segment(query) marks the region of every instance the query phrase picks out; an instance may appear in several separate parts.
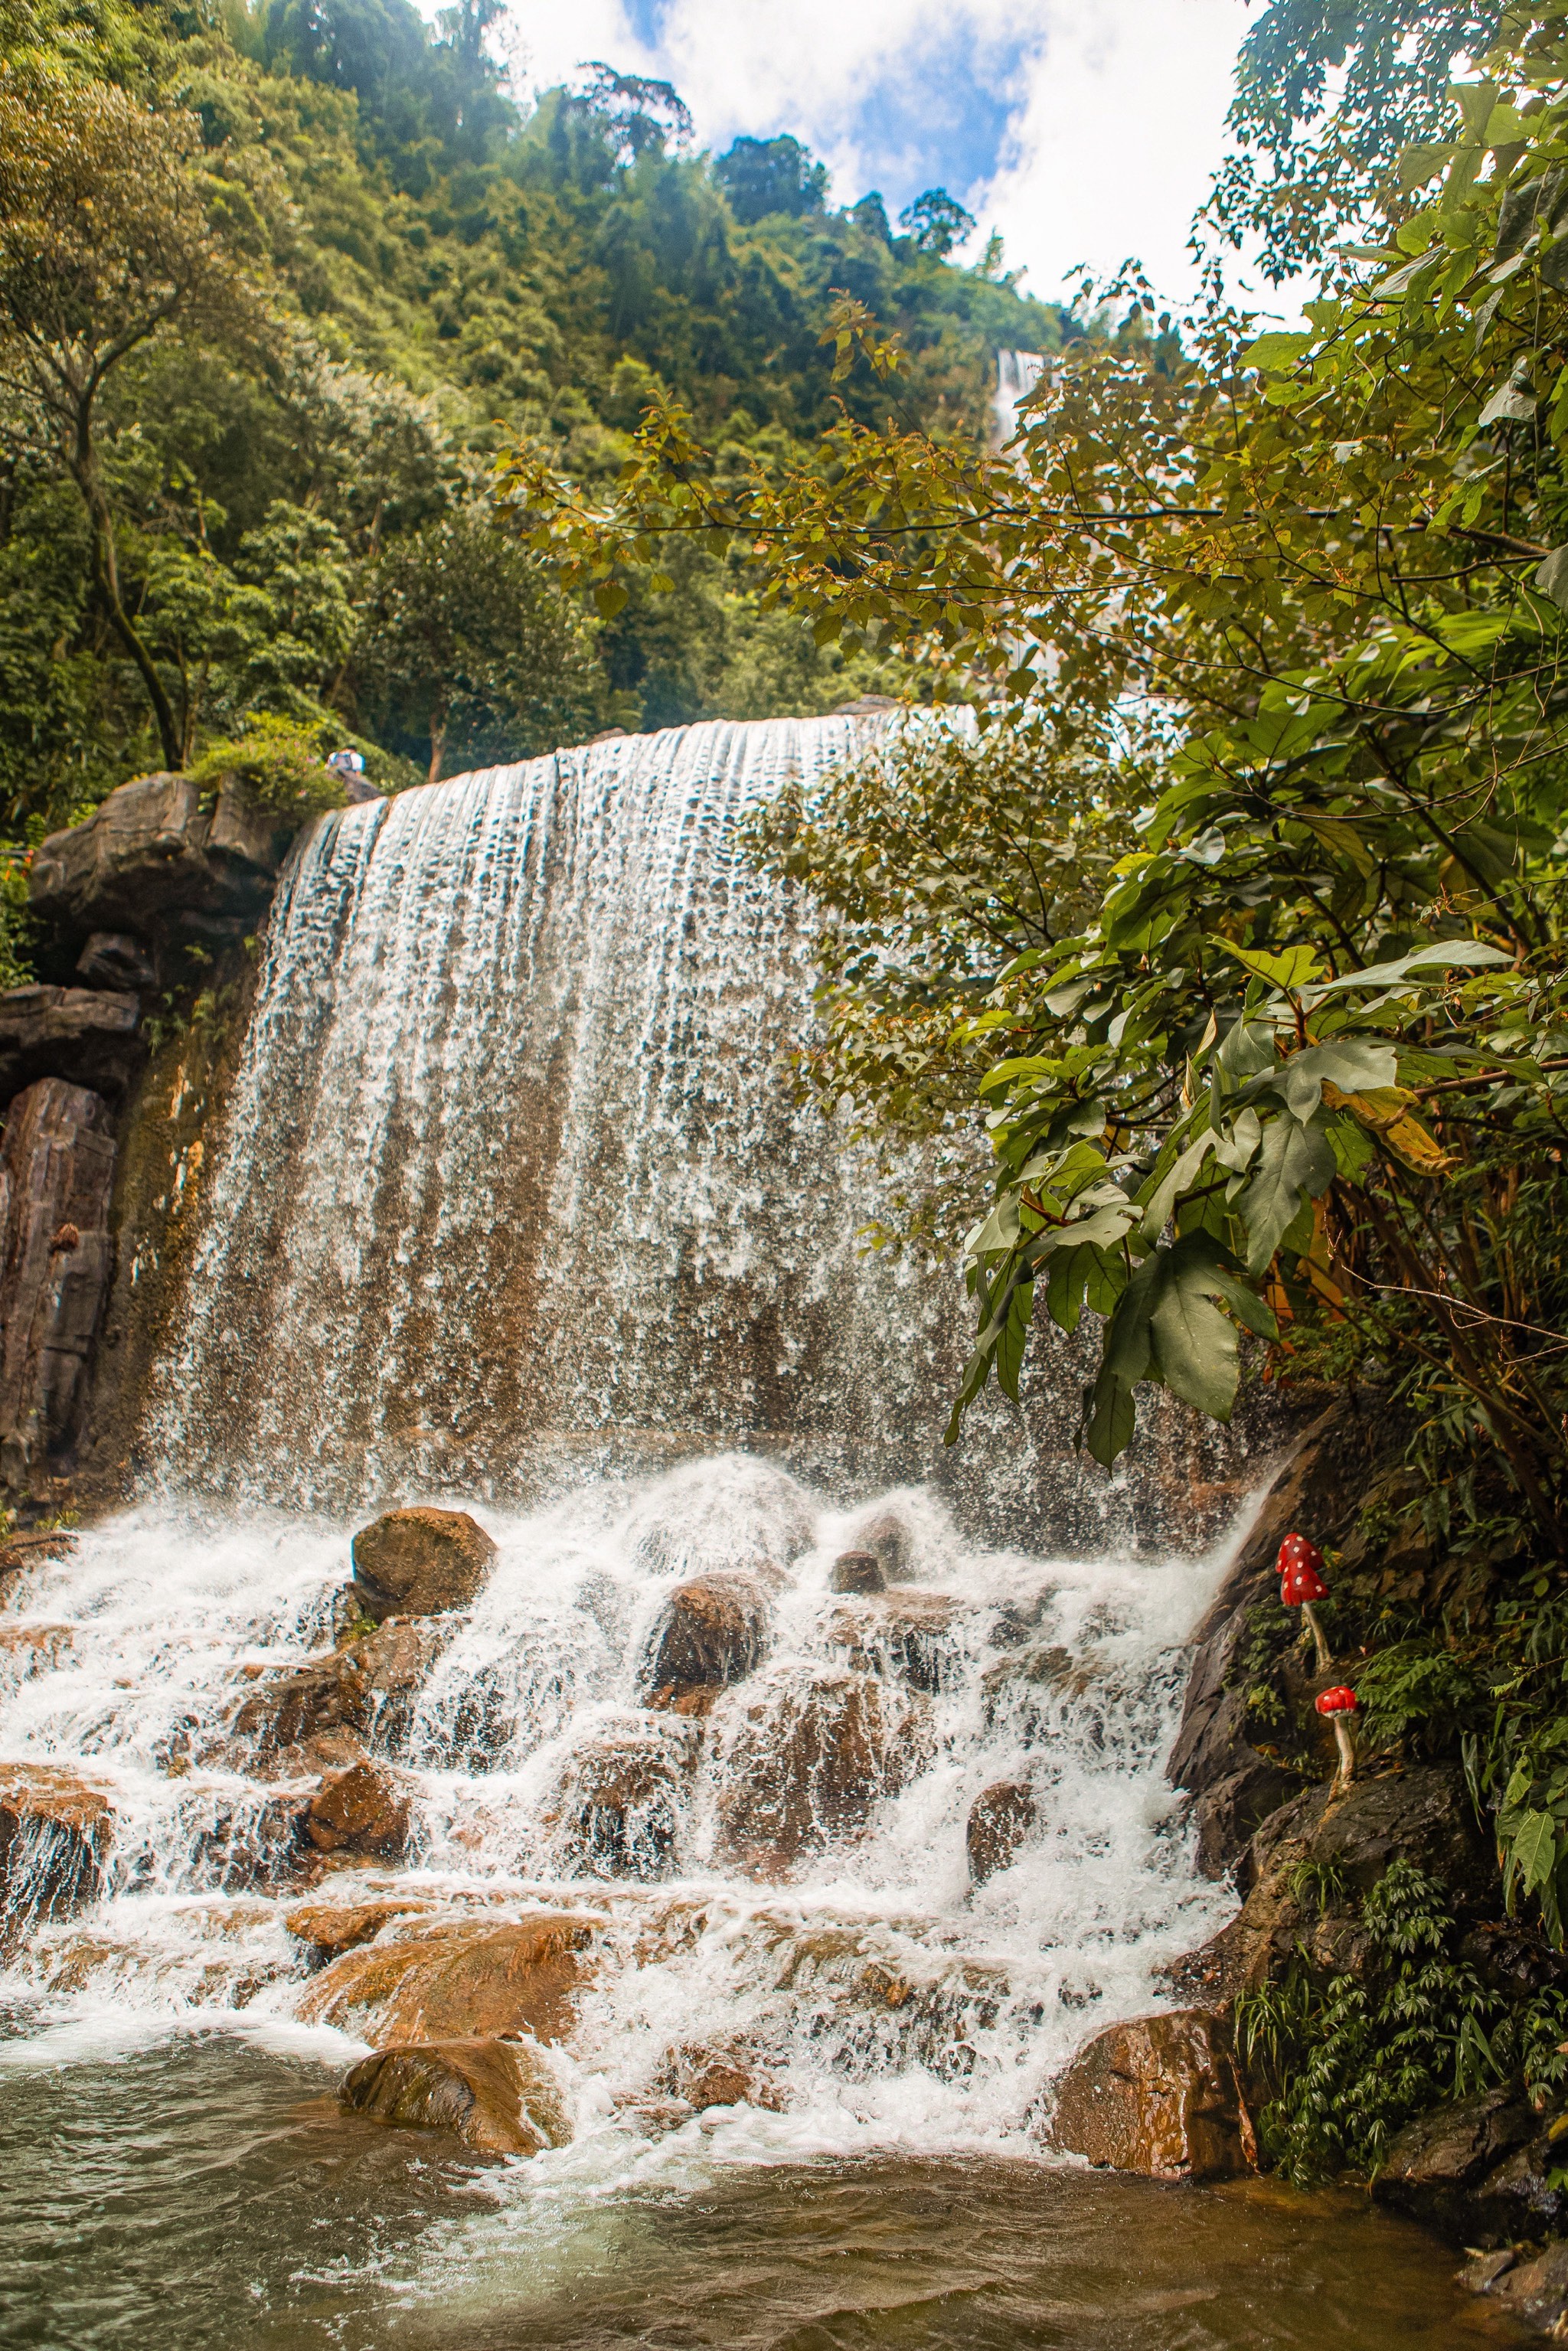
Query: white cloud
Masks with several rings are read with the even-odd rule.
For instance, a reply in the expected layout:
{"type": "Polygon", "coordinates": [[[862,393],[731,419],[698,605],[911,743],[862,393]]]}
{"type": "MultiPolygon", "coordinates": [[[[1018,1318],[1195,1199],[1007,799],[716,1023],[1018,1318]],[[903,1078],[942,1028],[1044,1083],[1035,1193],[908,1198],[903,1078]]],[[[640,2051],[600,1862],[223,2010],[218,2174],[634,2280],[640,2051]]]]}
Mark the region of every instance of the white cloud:
{"type": "Polygon", "coordinates": [[[1105,275],[1134,252],[1176,298],[1191,288],[1186,232],[1220,152],[1235,54],[1246,28],[1245,0],[668,0],[654,12],[646,0],[515,0],[514,16],[535,87],[566,78],[587,57],[671,79],[693,110],[701,142],[719,148],[736,135],[794,131],[830,164],[840,202],[882,184],[896,206],[924,184],[943,183],[1005,236],[1010,263],[1027,267],[1031,291],[1054,298],[1066,270],[1081,260],[1105,275]]]}
{"type": "Polygon", "coordinates": [[[1186,245],[1189,225],[1221,153],[1235,57],[1246,27],[1242,0],[1059,0],[994,179],[967,198],[983,223],[1001,229],[1011,257],[1028,264],[1031,290],[1044,298],[1058,293],[1063,274],[1082,260],[1103,277],[1136,254],[1159,287],[1179,299],[1193,285],[1186,245]]]}

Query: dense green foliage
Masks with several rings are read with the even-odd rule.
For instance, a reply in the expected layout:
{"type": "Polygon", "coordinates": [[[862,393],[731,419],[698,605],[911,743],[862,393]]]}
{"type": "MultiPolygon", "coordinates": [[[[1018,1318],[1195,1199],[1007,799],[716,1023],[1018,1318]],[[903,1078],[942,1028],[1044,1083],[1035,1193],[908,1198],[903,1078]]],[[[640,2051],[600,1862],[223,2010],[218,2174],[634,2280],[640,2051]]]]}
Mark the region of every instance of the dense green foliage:
{"type": "MultiPolygon", "coordinates": [[[[0,832],[21,838],[87,807],[124,776],[245,737],[259,716],[361,745],[383,785],[642,724],[821,708],[903,676],[899,663],[818,646],[798,620],[762,611],[743,560],[694,552],[607,625],[491,526],[483,492],[495,449],[518,435],[585,483],[614,475],[643,406],[667,389],[689,403],[722,450],[807,460],[835,401],[819,337],[833,287],[848,288],[902,321],[915,352],[911,412],[936,434],[984,426],[998,345],[1050,346],[1059,322],[999,274],[945,260],[942,200],[909,235],[890,235],[879,200],[833,210],[824,172],[794,141],[741,141],[717,162],[691,151],[689,118],[673,90],[597,66],[527,112],[510,97],[489,41],[496,0],[465,0],[433,35],[407,0],[2,1],[0,35],[0,832]]],[[[870,387],[847,386],[850,407],[870,422],[870,387]]]]}
{"type": "Polygon", "coordinates": [[[1340,1972],[1319,1983],[1300,1961],[1280,1980],[1241,1996],[1236,2013],[1241,2053],[1263,2076],[1272,2094],[1259,2119],[1261,2148],[1284,2176],[1305,2187],[1343,2170],[1375,2174],[1397,2129],[1431,2105],[1518,2078],[1533,2093],[1560,2092],[1568,2079],[1568,2062],[1560,2044],[1568,2021],[1568,2000],[1552,1990],[1512,2003],[1489,1985],[1461,1949],[1462,1936],[1440,1886],[1403,1859],[1396,1861],[1363,1905],[1361,1922],[1369,1954],[1361,1972],[1340,1972]]]}

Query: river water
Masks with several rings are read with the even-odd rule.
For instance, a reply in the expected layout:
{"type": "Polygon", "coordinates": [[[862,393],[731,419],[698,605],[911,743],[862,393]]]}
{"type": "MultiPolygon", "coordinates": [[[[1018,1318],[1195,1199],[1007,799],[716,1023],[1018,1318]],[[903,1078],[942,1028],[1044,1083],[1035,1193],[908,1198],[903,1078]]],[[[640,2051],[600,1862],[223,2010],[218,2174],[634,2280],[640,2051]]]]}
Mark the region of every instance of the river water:
{"type": "Polygon", "coordinates": [[[1249,1474],[1238,1449],[1166,1414],[1116,1479],[1080,1468],[1070,1448],[1077,1358],[1048,1349],[1027,1411],[988,1403],[956,1463],[938,1446],[966,1311],[952,1281],[862,1250],[881,1181],[844,1134],[793,1102],[781,1057],[810,1019],[810,939],[800,912],[737,857],[733,820],[755,792],[825,771],[865,730],[831,720],[689,729],[458,780],[319,824],[285,876],[237,1086],[204,1179],[203,1239],[149,1415],[144,1500],[12,1583],[0,1611],[0,1765],[92,1811],[96,1879],[61,1904],[54,1828],[10,1862],[0,2051],[0,2342],[57,2346],[445,2344],[1316,2346],[1466,2339],[1446,2255],[1383,2215],[1249,2187],[1181,2192],[1051,2167],[1042,2154],[1053,2076],[1091,2031],[1158,2002],[1161,1967],[1223,1923],[1234,1897],[1194,1874],[1182,1810],[1163,1779],[1194,1625],[1220,1575],[1249,1474]],[[387,2025],[385,2006],[335,1998],[298,1907],[377,1906],[377,1946],[566,1914],[593,1951],[566,2031],[545,2052],[572,2137],[532,2161],[479,2165],[448,2140],[345,2119],[334,2084],[387,2025]],[[470,1509],[497,1548],[474,1604],[422,1630],[352,1723],[279,1729],[278,1696],[334,1655],[353,1527],[375,1508],[423,1499],[470,1509]],[[701,1718],[656,1703],[648,1662],[674,1586],[713,1572],[754,1577],[767,1620],[751,1669],[701,1718]],[[340,1864],[313,1889],[297,1821],[325,1768],[360,1756],[393,1776],[407,1814],[402,1851],[340,1864]],[[972,1886],[965,1824],[979,1793],[1025,1784],[1033,1821],[1010,1863],[972,1886]],[[671,2065],[695,2048],[746,2064],[765,2091],[696,2113],[671,2106],[671,2065]],[[831,1589],[835,1559],[872,1546],[892,1590],[859,1602],[831,1589]]]}

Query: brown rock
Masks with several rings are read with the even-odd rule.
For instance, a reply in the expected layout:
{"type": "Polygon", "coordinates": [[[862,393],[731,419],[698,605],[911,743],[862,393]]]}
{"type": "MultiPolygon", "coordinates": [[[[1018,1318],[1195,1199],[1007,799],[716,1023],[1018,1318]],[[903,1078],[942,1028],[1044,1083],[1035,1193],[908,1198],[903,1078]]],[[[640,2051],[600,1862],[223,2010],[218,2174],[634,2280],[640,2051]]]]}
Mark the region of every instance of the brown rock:
{"type": "Polygon", "coordinates": [[[1425,1765],[1375,1778],[1359,1779],[1339,1798],[1326,1786],[1312,1788],[1271,1815],[1255,1834],[1236,1874],[1246,1898],[1240,1915],[1200,1949],[1176,1964],[1169,1980],[1183,1995],[1215,2006],[1284,1970],[1299,1945],[1313,1966],[1332,1971],[1359,1972],[1365,1959],[1365,1938],[1359,1927],[1359,1907],[1394,1860],[1403,1855],[1444,1885],[1460,1912],[1488,1904],[1496,1887],[1491,1853],[1477,1823],[1461,1772],[1448,1765],[1425,1765]]]}
{"type": "Polygon", "coordinates": [[[853,1538],[856,1552],[873,1554],[877,1560],[888,1584],[908,1580],[914,1570],[915,1544],[914,1530],[907,1519],[896,1509],[885,1506],[875,1510],[855,1525],[853,1538]]]}
{"type": "Polygon", "coordinates": [[[164,772],[132,780],[110,794],[89,820],[47,838],[33,856],[28,889],[34,911],[76,935],[143,925],[151,917],[180,910],[221,913],[252,911],[264,903],[287,848],[291,827],[251,803],[236,785],[226,778],[210,797],[188,776],[164,772]]]}
{"type": "Polygon", "coordinates": [[[711,1573],[677,1585],[670,1593],[652,1636],[638,1682],[653,1705],[672,1705],[686,1692],[721,1688],[751,1674],[760,1661],[767,1641],[768,1601],[762,1583],[753,1573],[737,1572],[711,1573]]]}
{"type": "Polygon", "coordinates": [[[1542,2334],[1561,2338],[1568,2314],[1568,2244],[1561,2241],[1548,2245],[1537,2258],[1518,2263],[1499,2279],[1490,2291],[1490,2297],[1511,2314],[1542,2334]]]}
{"type": "Polygon", "coordinates": [[[1504,2087],[1420,2116],[1396,2136],[1372,2187],[1375,2199],[1402,2210],[1440,2232],[1472,2242],[1491,2234],[1531,2231],[1550,2224],[1563,2201],[1538,2183],[1547,2198],[1546,2209],[1531,2211],[1529,2199],[1509,2194],[1509,2182],[1495,2195],[1492,2187],[1506,2174],[1529,2171],[1528,2146],[1540,2129],[1540,2120],[1515,2090],[1504,2087]]]}
{"type": "Polygon", "coordinates": [[[715,2107],[747,2105],[771,2111],[783,2111],[786,2102],[779,2086],[770,2079],[756,2052],[742,2042],[685,2043],[667,2051],[653,2078],[654,2094],[678,2101],[694,2113],[715,2107]]]}
{"type": "Polygon", "coordinates": [[[992,1876],[1008,1867],[1036,1821],[1038,1809],[1034,1791],[1027,1782],[1002,1782],[988,1786],[975,1801],[967,1822],[966,1843],[971,1884],[978,1888],[992,1876]]]}
{"type": "Polygon", "coordinates": [[[75,1534],[61,1529],[18,1531],[0,1541],[0,1577],[19,1573],[34,1567],[70,1556],[78,1547],[75,1534]]]}
{"type": "Polygon", "coordinates": [[[602,1875],[652,1881],[669,1875],[674,1867],[686,1781],[696,1758],[695,1734],[685,1725],[632,1718],[572,1751],[563,1762],[555,1804],[567,1838],[566,1865],[602,1875]]]}
{"type": "Polygon", "coordinates": [[[413,1897],[381,1897],[356,1903],[336,1904],[321,1899],[296,1905],[284,1915],[284,1925],[290,1935],[306,1947],[306,1955],[311,1966],[320,1966],[341,1952],[370,1942],[393,1921],[417,1917],[439,1907],[435,1903],[413,1897]]]}
{"type": "Polygon", "coordinates": [[[949,1594],[908,1589],[872,1593],[834,1611],[828,1625],[829,1638],[850,1651],[850,1663],[859,1670],[895,1675],[916,1688],[935,1692],[952,1682],[961,1660],[949,1636],[961,1604],[949,1594]]]}
{"type": "Polygon", "coordinates": [[[441,1922],[399,1938],[346,1950],[311,1980],[297,2012],[305,2022],[329,2023],[391,2046],[434,2039],[528,2032],[544,2043],[560,2040],[571,2027],[574,1998],[592,1965],[588,1955],[601,1921],[584,1914],[544,1909],[519,1919],[441,1922]]]}
{"type": "Polygon", "coordinates": [[[7,1659],[17,1680],[56,1668],[74,1646],[76,1627],[68,1624],[36,1624],[17,1626],[0,1625],[0,1658],[7,1659]]]}
{"type": "Polygon", "coordinates": [[[140,1033],[140,1006],[135,996],[104,989],[29,985],[0,992],[0,1104],[43,1079],[52,1078],[109,1096],[120,1096],[147,1058],[147,1043],[140,1033]]]}
{"type": "Polygon", "coordinates": [[[353,1537],[354,1592],[365,1614],[378,1622],[389,1615],[427,1616],[469,1606],[484,1586],[497,1554],[497,1545],[467,1512],[422,1507],[390,1511],[353,1537]]]}
{"type": "Polygon", "coordinates": [[[454,1628],[434,1622],[387,1620],[372,1634],[302,1667],[262,1676],[238,1706],[229,1733],[258,1769],[295,1768],[303,1772],[359,1761],[366,1739],[393,1751],[406,1736],[418,1690],[454,1628]]]}
{"type": "Polygon", "coordinates": [[[329,1776],[305,1813],[305,1833],[319,1853],[349,1853],[393,1860],[404,1856],[410,1834],[412,1782],[383,1766],[362,1762],[329,1776]]]}
{"type": "Polygon", "coordinates": [[[732,1855],[769,1875],[789,1866],[801,1855],[865,1826],[881,1799],[900,1790],[930,1759],[929,1702],[853,1670],[821,1667],[779,1677],[746,1703],[743,1694],[726,1702],[737,1711],[724,1719],[720,1734],[722,1762],[717,1807],[722,1841],[732,1855]]]}
{"type": "Polygon", "coordinates": [[[1053,2147],[1087,2157],[1091,2164],[1167,2180],[1227,2178],[1251,2168],[1255,2156],[1251,2126],[1239,2091],[1227,2027],[1218,2018],[1197,2011],[1175,2011],[1110,2027],[1082,2050],[1060,2083],[1048,2137],[1053,2147]]]}
{"type": "Polygon", "coordinates": [[[836,1558],[830,1573],[829,1588],[831,1593],[841,1594],[863,1594],[882,1593],[885,1588],[887,1580],[881,1561],[873,1551],[850,1551],[836,1558]]]}
{"type": "Polygon", "coordinates": [[[0,1146],[0,1480],[22,1491],[52,1458],[68,1451],[78,1420],[88,1359],[100,1320],[111,1260],[108,1219],[115,1159],[110,1113],[103,1097],[50,1076],[31,1086],[11,1104],[0,1146]],[[77,1243],[68,1250],[52,1246],[65,1225],[76,1227],[77,1243]]]}
{"type": "Polygon", "coordinates": [[[13,1928],[29,1920],[68,1917],[97,1896],[113,1834],[113,1822],[109,1797],[68,1768],[43,1764],[0,1764],[0,1902],[13,1928]]]}
{"type": "Polygon", "coordinates": [[[340,2100],[346,2110],[395,2126],[454,2133],[472,2147],[486,2154],[530,2156],[570,2141],[571,2130],[559,2085],[538,2049],[523,2041],[466,2035],[379,2051],[352,2067],[340,2085],[340,2100]]]}

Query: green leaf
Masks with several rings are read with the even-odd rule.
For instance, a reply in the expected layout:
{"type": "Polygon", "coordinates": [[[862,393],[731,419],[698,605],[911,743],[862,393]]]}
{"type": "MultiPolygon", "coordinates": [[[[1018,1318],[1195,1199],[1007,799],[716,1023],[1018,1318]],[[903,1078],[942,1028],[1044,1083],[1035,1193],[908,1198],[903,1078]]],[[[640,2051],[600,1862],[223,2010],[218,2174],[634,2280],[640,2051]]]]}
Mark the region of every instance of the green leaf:
{"type": "Polygon", "coordinates": [[[1238,946],[1221,939],[1215,943],[1260,977],[1283,989],[1294,990],[1314,978],[1322,967],[1310,946],[1297,946],[1275,954],[1238,946]]]}
{"type": "Polygon", "coordinates": [[[1568,545],[1553,549],[1536,569],[1532,576],[1535,587],[1560,609],[1568,611],[1568,545]]]}
{"type": "Polygon", "coordinates": [[[1150,1320],[1153,1363],[1165,1384],[1178,1397],[1216,1420],[1228,1421],[1239,1375],[1236,1327],[1213,1304],[1204,1268],[1168,1263],[1150,1320]]]}
{"type": "Polygon", "coordinates": [[[1267,1270],[1281,1239],[1300,1210],[1303,1199],[1320,1196],[1332,1182],[1335,1170],[1334,1153],[1318,1125],[1302,1126],[1291,1115],[1271,1120],[1265,1128],[1257,1168],[1239,1196],[1235,1207],[1245,1226],[1249,1241],[1246,1270],[1256,1278],[1267,1270]]]}
{"type": "Polygon", "coordinates": [[[1431,943],[1400,958],[1312,986],[1302,994],[1309,1007],[1352,989],[1390,989],[1404,982],[1436,977],[1448,969],[1486,967],[1512,964],[1513,956],[1488,941],[1458,941],[1431,943]]]}
{"type": "Polygon", "coordinates": [[[1103,1369],[1092,1392],[1091,1412],[1086,1433],[1086,1447],[1093,1458],[1109,1469],[1130,1441],[1135,1426],[1135,1405],[1132,1392],[1103,1369]]]}
{"type": "Polygon", "coordinates": [[[1520,1870],[1525,1891],[1533,1894],[1545,1885],[1553,1874],[1557,1857],[1557,1826],[1551,1813],[1531,1809],[1522,1813],[1511,1843],[1511,1857],[1520,1870]]]}
{"type": "Polygon", "coordinates": [[[1034,1284],[1027,1280],[1019,1283],[1013,1292],[1005,1324],[997,1345],[996,1370],[998,1384],[1005,1394],[1015,1403],[1018,1399],[1019,1376],[1026,1347],[1034,1291],[1034,1284]]]}
{"type": "Polygon", "coordinates": [[[1254,339],[1243,347],[1239,356],[1243,363],[1270,373],[1287,372],[1313,345],[1314,336],[1299,332],[1269,331],[1254,339]]]}
{"type": "Polygon", "coordinates": [[[1323,1081],[1328,1081],[1348,1094],[1396,1084],[1397,1062],[1395,1047],[1379,1041],[1346,1038],[1331,1044],[1311,1048],[1291,1057],[1283,1066],[1278,1085],[1293,1117],[1304,1124],[1321,1102],[1323,1081]]]}

